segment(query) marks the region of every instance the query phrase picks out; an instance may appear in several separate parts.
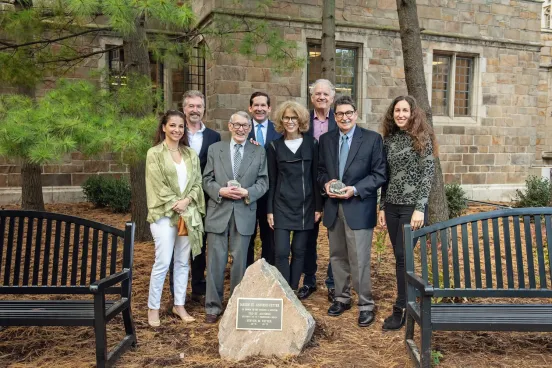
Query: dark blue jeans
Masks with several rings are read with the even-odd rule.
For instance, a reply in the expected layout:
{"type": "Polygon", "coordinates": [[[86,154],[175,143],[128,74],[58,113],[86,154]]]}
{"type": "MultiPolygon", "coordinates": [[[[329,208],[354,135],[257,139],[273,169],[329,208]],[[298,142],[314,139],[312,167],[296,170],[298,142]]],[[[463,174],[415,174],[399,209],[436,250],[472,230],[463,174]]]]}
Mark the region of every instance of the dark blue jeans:
{"type": "MultiPolygon", "coordinates": [[[[319,232],[320,221],[314,224],[312,233],[307,244],[303,269],[304,277],[303,282],[304,286],[316,287],[317,257],[317,240],[319,232]]],[[[333,290],[334,286],[333,274],[330,261],[328,264],[327,273],[325,281],[326,287],[333,290]]]]}

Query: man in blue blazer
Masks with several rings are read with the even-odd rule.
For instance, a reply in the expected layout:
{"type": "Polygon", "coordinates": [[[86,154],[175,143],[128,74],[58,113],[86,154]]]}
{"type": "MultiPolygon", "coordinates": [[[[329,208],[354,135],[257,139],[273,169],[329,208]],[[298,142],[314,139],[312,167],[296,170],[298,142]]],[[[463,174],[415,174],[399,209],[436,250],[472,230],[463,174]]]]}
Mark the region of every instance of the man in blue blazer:
{"type": "Polygon", "coordinates": [[[357,324],[361,327],[369,326],[375,319],[370,270],[372,236],[377,218],[377,190],[386,182],[386,166],[382,138],[378,133],[361,128],[356,125],[358,115],[355,102],[349,97],[344,96],[337,99],[334,105],[335,116],[338,129],[322,135],[320,139],[318,181],[328,197],[325,203],[323,221],[329,232],[330,259],[335,283],[335,299],[328,311],[329,316],[338,316],[351,307],[351,282],[358,295],[359,316],[357,324]],[[345,186],[338,194],[330,191],[330,184],[340,179],[345,186]]]}
{"type": "MultiPolygon", "coordinates": [[[[202,123],[205,109],[205,99],[202,92],[195,90],[189,90],[184,93],[183,98],[183,108],[186,118],[186,130],[188,139],[190,146],[199,155],[201,171],[203,172],[207,162],[207,155],[209,146],[217,142],[221,141],[221,134],[207,127],[202,123]]],[[[205,234],[201,253],[191,260],[191,278],[192,300],[199,301],[206,291],[206,281],[205,277],[206,263],[206,257],[205,253],[206,245],[206,236],[205,234]]],[[[173,287],[173,279],[172,275],[173,268],[171,263],[170,289],[172,295],[173,287]]],[[[205,202],[207,203],[208,197],[205,193],[205,202]]]]}
{"type": "MultiPolygon", "coordinates": [[[[270,97],[266,93],[258,91],[253,93],[250,97],[249,108],[249,112],[252,117],[252,127],[247,140],[253,140],[267,148],[270,142],[281,137],[281,134],[275,131],[274,125],[269,119],[269,114],[271,111],[270,97]]],[[[257,210],[256,215],[259,228],[262,245],[262,256],[269,264],[274,265],[274,234],[267,221],[267,203],[268,193],[257,201],[257,210]]],[[[255,225],[255,231],[250,240],[247,261],[247,266],[251,265],[254,261],[254,247],[257,230],[255,225]]]]}
{"type": "MultiPolygon", "coordinates": [[[[335,94],[335,87],[328,79],[319,79],[312,84],[311,91],[311,101],[314,108],[311,112],[308,134],[312,135],[318,142],[321,135],[325,133],[334,131],[337,127],[333,111],[331,107],[335,94]]],[[[306,248],[303,272],[304,274],[303,285],[298,291],[297,296],[301,299],[306,299],[317,289],[316,284],[317,260],[317,240],[319,232],[320,221],[315,223],[312,236],[310,237],[306,248]]],[[[334,283],[331,263],[328,263],[327,276],[325,281],[328,292],[328,300],[333,302],[334,294],[334,283]]]]}

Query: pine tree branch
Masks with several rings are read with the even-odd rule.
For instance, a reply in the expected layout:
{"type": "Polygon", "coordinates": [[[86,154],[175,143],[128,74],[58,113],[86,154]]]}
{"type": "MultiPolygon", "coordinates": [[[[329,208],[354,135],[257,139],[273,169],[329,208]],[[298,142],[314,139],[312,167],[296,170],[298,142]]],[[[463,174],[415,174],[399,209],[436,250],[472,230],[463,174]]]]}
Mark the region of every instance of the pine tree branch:
{"type": "Polygon", "coordinates": [[[82,60],[95,55],[102,54],[106,53],[113,50],[119,49],[123,47],[123,45],[118,45],[120,46],[116,46],[109,48],[100,50],[77,56],[72,58],[63,58],[42,62],[42,64],[61,63],[63,62],[68,63],[78,60],[82,60]]]}
{"type": "Polygon", "coordinates": [[[0,48],[0,52],[8,49],[13,49],[40,44],[46,44],[53,43],[61,41],[68,39],[75,38],[90,33],[103,31],[100,29],[90,29],[88,30],[66,36],[55,38],[57,39],[49,39],[30,42],[25,43],[21,44],[14,44],[0,48]]]}

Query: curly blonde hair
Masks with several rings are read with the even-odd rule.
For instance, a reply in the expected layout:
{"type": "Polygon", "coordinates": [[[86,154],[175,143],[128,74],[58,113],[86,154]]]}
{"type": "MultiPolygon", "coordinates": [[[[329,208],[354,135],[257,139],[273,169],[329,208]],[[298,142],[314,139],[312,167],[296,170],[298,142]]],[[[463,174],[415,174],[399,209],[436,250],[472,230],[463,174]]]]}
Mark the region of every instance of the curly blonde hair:
{"type": "Polygon", "coordinates": [[[294,101],[285,101],[278,106],[273,116],[273,122],[275,126],[275,129],[278,133],[285,134],[285,129],[283,125],[282,119],[285,113],[288,109],[295,113],[299,119],[298,124],[299,128],[299,132],[304,133],[309,130],[310,119],[310,115],[308,111],[305,107],[298,103],[294,101]]]}

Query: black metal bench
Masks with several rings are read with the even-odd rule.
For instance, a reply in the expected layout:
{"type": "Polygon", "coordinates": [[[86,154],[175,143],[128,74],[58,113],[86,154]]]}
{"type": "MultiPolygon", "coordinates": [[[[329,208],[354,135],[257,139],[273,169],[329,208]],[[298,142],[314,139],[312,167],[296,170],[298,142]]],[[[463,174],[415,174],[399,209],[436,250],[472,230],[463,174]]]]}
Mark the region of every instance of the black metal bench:
{"type": "Polygon", "coordinates": [[[437,330],[460,331],[531,331],[552,332],[552,300],[547,298],[552,298],[552,244],[549,240],[552,236],[552,208],[520,208],[481,213],[454,219],[414,231],[407,224],[404,229],[407,294],[407,322],[405,340],[408,352],[418,366],[430,367],[432,332],[437,330]],[[421,351],[414,341],[414,322],[421,326],[421,351]],[[525,304],[505,298],[534,298],[538,300],[525,304]],[[469,300],[472,298],[495,298],[486,304],[474,304],[485,299],[469,300]],[[446,303],[446,298],[462,298],[462,303],[446,303]]]}
{"type": "Polygon", "coordinates": [[[110,366],[123,351],[136,344],[136,335],[131,312],[131,293],[134,235],[134,223],[126,223],[124,231],[100,223],[66,215],[43,212],[1,210],[0,215],[0,299],[0,326],[94,326],[96,342],[96,362],[98,367],[110,366]],[[106,326],[108,322],[121,313],[126,335],[110,353],[107,348],[106,326]],[[23,300],[13,296],[17,295],[41,295],[32,300],[23,300]]]}

